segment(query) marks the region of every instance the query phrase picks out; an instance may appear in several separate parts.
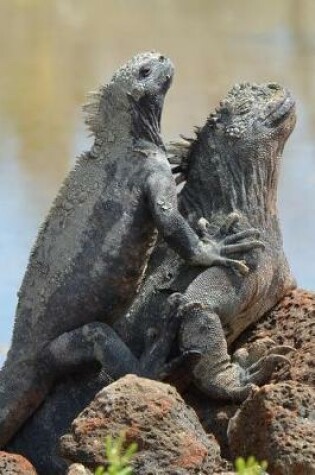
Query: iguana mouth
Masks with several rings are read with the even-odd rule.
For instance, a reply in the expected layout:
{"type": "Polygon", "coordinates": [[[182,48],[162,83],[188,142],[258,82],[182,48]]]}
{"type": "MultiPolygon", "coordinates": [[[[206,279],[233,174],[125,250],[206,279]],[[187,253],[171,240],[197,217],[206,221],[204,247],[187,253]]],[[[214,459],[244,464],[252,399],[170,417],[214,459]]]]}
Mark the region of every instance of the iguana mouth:
{"type": "Polygon", "coordinates": [[[167,74],[165,79],[162,85],[162,89],[161,87],[163,93],[166,93],[168,90],[172,82],[173,76],[171,74],[167,74]]]}
{"type": "Polygon", "coordinates": [[[269,127],[276,127],[286,120],[291,114],[295,107],[295,102],[291,95],[286,91],[285,97],[278,101],[273,105],[272,109],[266,117],[265,116],[264,123],[269,127]]]}

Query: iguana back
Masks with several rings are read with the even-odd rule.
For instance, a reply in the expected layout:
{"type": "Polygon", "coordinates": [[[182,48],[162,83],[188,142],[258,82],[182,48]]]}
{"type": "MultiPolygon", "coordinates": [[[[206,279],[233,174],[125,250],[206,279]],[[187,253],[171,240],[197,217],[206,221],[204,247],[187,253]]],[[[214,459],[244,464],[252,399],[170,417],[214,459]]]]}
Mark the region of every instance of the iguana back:
{"type": "Polygon", "coordinates": [[[173,67],[169,60],[158,53],[144,53],[136,56],[117,71],[108,85],[101,88],[87,107],[88,123],[94,136],[94,144],[90,152],[83,154],[65,181],[40,232],[32,252],[19,295],[12,344],[0,376],[0,446],[2,446],[42,401],[57,374],[72,370],[78,366],[98,362],[116,375],[140,371],[139,363],[110,326],[132,301],[142,276],[157,227],[161,229],[169,243],[189,257],[195,253],[200,240],[177,211],[176,188],[160,135],[160,121],[164,98],[172,79],[173,67]],[[159,204],[159,181],[164,205],[167,205],[167,213],[159,204]],[[180,241],[185,234],[185,242],[180,241]]]}

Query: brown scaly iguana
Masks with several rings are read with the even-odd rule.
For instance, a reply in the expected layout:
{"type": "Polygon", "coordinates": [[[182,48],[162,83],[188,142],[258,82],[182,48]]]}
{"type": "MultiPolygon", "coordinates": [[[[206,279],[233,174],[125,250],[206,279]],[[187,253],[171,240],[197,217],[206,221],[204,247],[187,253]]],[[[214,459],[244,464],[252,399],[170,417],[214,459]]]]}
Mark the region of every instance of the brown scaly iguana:
{"type": "MultiPolygon", "coordinates": [[[[203,242],[189,226],[177,209],[176,187],[160,134],[160,120],[164,98],[173,77],[173,66],[169,59],[157,53],[143,53],[135,57],[117,71],[108,85],[102,88],[87,108],[89,126],[95,137],[93,148],[80,158],[64,183],[37,238],[19,294],[12,344],[0,376],[0,447],[5,444],[45,398],[56,376],[97,361],[114,379],[129,372],[155,377],[156,361],[167,357],[169,345],[176,332],[172,325],[168,325],[139,361],[110,326],[128,308],[140,283],[149,255],[157,228],[164,237],[165,241],[191,265],[209,266],[217,262],[247,270],[245,263],[225,258],[225,244],[203,242]]],[[[248,244],[241,244],[244,248],[262,246],[257,240],[248,244]]]]}

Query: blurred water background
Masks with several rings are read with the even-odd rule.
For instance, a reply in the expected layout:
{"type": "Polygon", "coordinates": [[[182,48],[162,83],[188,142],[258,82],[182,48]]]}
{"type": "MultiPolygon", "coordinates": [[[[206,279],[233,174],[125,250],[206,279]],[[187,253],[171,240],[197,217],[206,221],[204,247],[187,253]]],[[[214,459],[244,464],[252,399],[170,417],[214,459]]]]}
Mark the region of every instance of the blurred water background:
{"type": "Polygon", "coordinates": [[[82,119],[80,106],[85,99],[86,92],[107,81],[118,66],[138,51],[156,49],[171,57],[176,67],[176,77],[166,102],[163,124],[163,133],[166,140],[175,139],[179,133],[190,135],[194,125],[202,125],[209,112],[235,81],[278,81],[291,89],[297,100],[298,124],[286,148],[279,198],[285,249],[300,286],[315,289],[315,242],[315,1],[309,0],[156,0],[0,0],[0,365],[10,340],[18,290],[27,262],[30,249],[38,229],[63,178],[80,152],[88,147],[89,141],[82,119]]]}

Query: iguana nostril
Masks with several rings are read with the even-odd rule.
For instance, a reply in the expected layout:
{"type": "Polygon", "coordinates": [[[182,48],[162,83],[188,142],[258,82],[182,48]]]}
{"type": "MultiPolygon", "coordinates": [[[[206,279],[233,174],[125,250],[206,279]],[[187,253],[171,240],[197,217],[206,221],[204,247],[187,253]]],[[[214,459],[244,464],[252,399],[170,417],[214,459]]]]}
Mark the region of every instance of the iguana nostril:
{"type": "Polygon", "coordinates": [[[270,89],[276,90],[280,90],[281,88],[282,87],[278,84],[273,82],[272,83],[268,83],[267,86],[270,89]]]}
{"type": "Polygon", "coordinates": [[[159,61],[162,62],[166,61],[165,60],[165,56],[161,55],[159,57],[159,61]]]}

